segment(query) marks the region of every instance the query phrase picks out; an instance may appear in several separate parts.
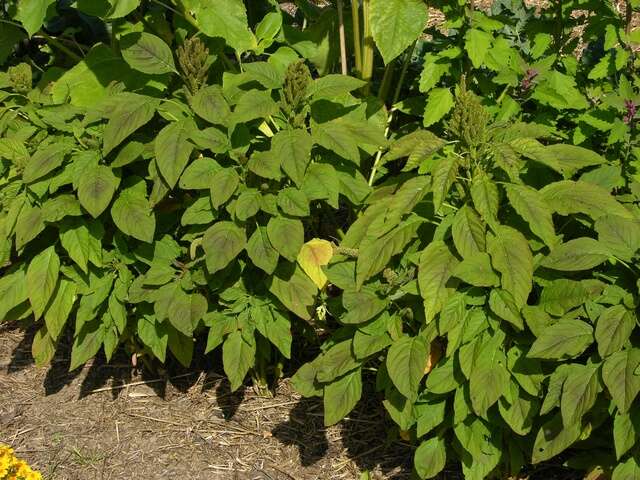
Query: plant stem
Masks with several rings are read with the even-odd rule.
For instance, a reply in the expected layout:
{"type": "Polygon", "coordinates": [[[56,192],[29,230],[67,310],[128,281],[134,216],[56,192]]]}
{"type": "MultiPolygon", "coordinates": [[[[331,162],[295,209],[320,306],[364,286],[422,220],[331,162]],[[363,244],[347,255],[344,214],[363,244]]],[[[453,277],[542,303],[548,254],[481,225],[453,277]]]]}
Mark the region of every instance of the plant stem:
{"type": "Polygon", "coordinates": [[[372,78],[374,54],[374,44],[371,31],[370,12],[370,0],[363,0],[363,8],[364,24],[363,39],[364,45],[363,54],[362,79],[368,83],[364,88],[364,93],[368,95],[370,88],[370,83],[372,78]]]}
{"type": "Polygon", "coordinates": [[[356,75],[361,79],[362,71],[362,39],[360,33],[359,3],[359,0],[351,0],[351,1],[353,32],[354,53],[355,61],[355,65],[356,75]]]}
{"type": "MultiPolygon", "coordinates": [[[[409,64],[417,43],[417,41],[412,44],[412,45],[406,52],[400,77],[392,101],[392,107],[387,120],[387,124],[385,132],[385,138],[388,138],[390,128],[394,118],[395,110],[393,106],[397,103],[402,89],[402,85],[405,79],[409,64]]],[[[368,182],[369,186],[372,186],[376,175],[382,155],[382,149],[379,149],[376,156],[368,182]]]]}
{"type": "Polygon", "coordinates": [[[343,0],[337,0],[337,5],[339,24],[340,49],[341,53],[341,73],[346,76],[348,72],[347,61],[347,57],[346,44],[345,31],[343,9],[343,0]]]}
{"type": "Polygon", "coordinates": [[[393,78],[394,68],[394,63],[392,62],[386,66],[381,84],[379,90],[378,94],[378,98],[384,103],[391,87],[391,83],[393,78]]]}
{"type": "Polygon", "coordinates": [[[82,61],[82,57],[77,54],[56,39],[47,34],[43,31],[40,31],[39,34],[41,36],[53,47],[59,50],[68,56],[75,61],[78,62],[82,61]]]}

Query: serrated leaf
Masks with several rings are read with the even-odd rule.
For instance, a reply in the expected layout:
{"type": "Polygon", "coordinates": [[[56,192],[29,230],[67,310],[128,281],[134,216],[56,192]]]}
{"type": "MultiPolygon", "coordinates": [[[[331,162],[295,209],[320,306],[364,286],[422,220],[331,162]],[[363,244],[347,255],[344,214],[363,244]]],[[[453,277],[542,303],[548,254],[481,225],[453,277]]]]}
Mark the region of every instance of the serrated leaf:
{"type": "Polygon", "coordinates": [[[271,150],[275,158],[279,159],[282,169],[297,186],[301,188],[305,173],[311,158],[311,150],[313,145],[313,141],[311,137],[305,130],[298,129],[292,130],[283,130],[277,133],[272,139],[271,150]]]}
{"type": "Polygon", "coordinates": [[[413,42],[419,37],[426,25],[428,17],[428,11],[426,6],[421,0],[372,0],[370,7],[370,20],[373,37],[386,65],[399,55],[413,42]]]}
{"type": "Polygon", "coordinates": [[[545,242],[546,246],[553,247],[558,241],[556,236],[552,217],[552,213],[539,192],[530,187],[512,184],[508,184],[505,188],[510,203],[516,211],[529,225],[532,232],[545,242]]]}
{"type": "Polygon", "coordinates": [[[543,267],[555,270],[568,271],[574,271],[589,270],[607,261],[609,254],[608,250],[596,240],[588,237],[581,237],[556,246],[540,263],[543,267]]]}
{"type": "Polygon", "coordinates": [[[423,126],[428,127],[440,121],[452,108],[454,104],[454,98],[449,88],[434,88],[429,93],[423,117],[423,126]]]}
{"type": "Polygon", "coordinates": [[[479,68],[481,67],[487,54],[490,50],[490,48],[493,38],[491,34],[478,29],[472,28],[467,31],[465,35],[465,49],[474,67],[479,68]]]}

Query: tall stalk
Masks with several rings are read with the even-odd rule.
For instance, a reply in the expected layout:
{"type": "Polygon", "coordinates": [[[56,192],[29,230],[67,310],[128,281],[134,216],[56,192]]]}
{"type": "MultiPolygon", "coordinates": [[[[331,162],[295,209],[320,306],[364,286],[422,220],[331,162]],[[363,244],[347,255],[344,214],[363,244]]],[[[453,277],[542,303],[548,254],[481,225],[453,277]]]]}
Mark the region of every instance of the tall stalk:
{"type": "Polygon", "coordinates": [[[347,61],[347,57],[346,44],[345,31],[343,9],[343,0],[337,0],[337,5],[339,24],[339,37],[340,41],[341,61],[341,73],[346,76],[348,72],[347,61]]]}
{"type": "Polygon", "coordinates": [[[374,43],[371,30],[370,13],[370,0],[363,0],[363,15],[364,19],[363,44],[363,50],[362,79],[368,83],[364,88],[364,93],[368,94],[370,90],[370,84],[373,72],[374,48],[374,43]]]}
{"type": "Polygon", "coordinates": [[[352,18],[352,23],[355,64],[356,75],[361,78],[362,70],[362,38],[360,32],[360,23],[359,0],[351,0],[352,18]]]}

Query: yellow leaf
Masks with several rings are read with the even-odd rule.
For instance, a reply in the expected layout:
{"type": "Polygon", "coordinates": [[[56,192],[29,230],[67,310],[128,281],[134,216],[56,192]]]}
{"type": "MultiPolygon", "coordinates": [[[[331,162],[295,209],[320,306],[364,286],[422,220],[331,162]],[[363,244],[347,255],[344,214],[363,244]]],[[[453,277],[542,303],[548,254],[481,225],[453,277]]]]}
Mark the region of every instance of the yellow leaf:
{"type": "Polygon", "coordinates": [[[303,270],[320,289],[324,288],[327,282],[327,278],[321,267],[328,264],[332,257],[333,253],[333,248],[330,242],[325,240],[314,238],[303,245],[298,255],[297,260],[303,270]]]}

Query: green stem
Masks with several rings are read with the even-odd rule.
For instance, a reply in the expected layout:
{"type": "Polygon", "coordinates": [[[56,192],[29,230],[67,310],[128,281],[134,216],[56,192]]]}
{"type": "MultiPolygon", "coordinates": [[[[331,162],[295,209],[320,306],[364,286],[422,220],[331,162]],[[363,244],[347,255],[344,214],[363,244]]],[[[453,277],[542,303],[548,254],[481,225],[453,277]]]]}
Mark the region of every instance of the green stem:
{"type": "Polygon", "coordinates": [[[59,50],[68,56],[72,59],[77,62],[81,62],[83,60],[82,57],[77,54],[56,39],[47,34],[43,31],[39,31],[38,35],[43,37],[47,42],[49,44],[53,47],[59,50]]]}
{"type": "Polygon", "coordinates": [[[370,84],[373,72],[374,48],[374,44],[372,36],[370,17],[370,0],[363,0],[363,12],[364,20],[363,39],[364,45],[363,54],[362,79],[368,83],[364,88],[365,95],[368,95],[370,90],[370,84]]]}
{"type": "Polygon", "coordinates": [[[341,56],[341,73],[346,76],[348,72],[347,62],[346,39],[345,34],[345,30],[343,10],[343,0],[337,0],[337,5],[339,25],[339,36],[341,56]]]}
{"type": "MultiPolygon", "coordinates": [[[[417,41],[412,44],[412,45],[406,52],[398,84],[396,88],[392,102],[392,108],[389,115],[385,132],[385,138],[388,138],[390,128],[394,118],[395,110],[393,106],[397,103],[402,90],[402,86],[407,74],[409,64],[417,43],[417,41]]],[[[369,186],[372,186],[376,175],[382,155],[382,149],[379,149],[376,156],[368,182],[369,186]]]]}
{"type": "Polygon", "coordinates": [[[352,15],[353,33],[354,53],[355,61],[355,65],[356,75],[360,78],[362,78],[362,40],[360,32],[360,23],[358,1],[360,0],[351,0],[352,15]]]}
{"type": "Polygon", "coordinates": [[[383,77],[378,94],[378,98],[384,103],[391,87],[391,83],[393,78],[394,68],[394,63],[392,62],[385,67],[385,69],[383,77]]]}

